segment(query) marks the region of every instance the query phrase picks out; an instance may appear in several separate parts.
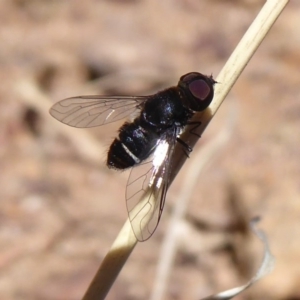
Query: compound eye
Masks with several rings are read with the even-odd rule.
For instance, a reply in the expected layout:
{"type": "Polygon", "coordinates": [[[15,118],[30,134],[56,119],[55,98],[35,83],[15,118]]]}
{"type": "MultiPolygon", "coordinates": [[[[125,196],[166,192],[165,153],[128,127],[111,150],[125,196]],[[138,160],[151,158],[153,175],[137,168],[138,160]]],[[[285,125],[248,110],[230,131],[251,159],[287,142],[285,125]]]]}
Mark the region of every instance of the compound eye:
{"type": "Polygon", "coordinates": [[[193,96],[197,98],[197,99],[204,100],[208,97],[211,91],[211,88],[204,80],[200,79],[199,80],[195,80],[190,83],[189,86],[188,85],[190,91],[193,95],[193,96]]]}
{"type": "Polygon", "coordinates": [[[180,78],[180,81],[184,82],[185,83],[186,83],[192,80],[196,77],[199,76],[199,73],[192,72],[192,73],[185,74],[185,75],[180,78]]]}

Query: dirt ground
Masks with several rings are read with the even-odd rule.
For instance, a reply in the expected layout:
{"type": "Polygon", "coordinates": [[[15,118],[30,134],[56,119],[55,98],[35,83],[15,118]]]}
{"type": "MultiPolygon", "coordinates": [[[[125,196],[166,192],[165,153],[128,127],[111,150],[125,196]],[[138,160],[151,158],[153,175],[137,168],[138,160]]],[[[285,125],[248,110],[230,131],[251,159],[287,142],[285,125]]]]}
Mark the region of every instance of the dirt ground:
{"type": "MultiPolygon", "coordinates": [[[[84,94],[106,94],[145,95],[176,84],[180,76],[191,71],[217,75],[240,39],[259,11],[264,1],[235,0],[230,1],[220,0],[199,1],[195,0],[160,1],[150,0],[72,0],[1,0],[0,5],[0,250],[0,300],[44,300],[81,299],[102,260],[127,217],[125,201],[125,188],[129,172],[118,172],[108,169],[105,164],[107,150],[121,123],[90,129],[75,129],[57,122],[48,113],[51,104],[63,98],[84,94]]],[[[266,232],[276,264],[273,272],[236,299],[300,299],[300,133],[300,33],[300,1],[293,0],[287,7],[237,82],[168,192],[166,206],[161,223],[153,237],[146,242],[138,244],[106,299],[148,299],[151,294],[162,242],[167,234],[168,222],[183,181],[195,163],[192,158],[218,136],[219,132],[229,130],[231,138],[221,147],[200,176],[189,204],[179,248],[164,299],[199,299],[213,293],[245,283],[255,272],[262,256],[262,246],[247,228],[250,218],[260,215],[262,220],[259,226],[266,232]]]]}

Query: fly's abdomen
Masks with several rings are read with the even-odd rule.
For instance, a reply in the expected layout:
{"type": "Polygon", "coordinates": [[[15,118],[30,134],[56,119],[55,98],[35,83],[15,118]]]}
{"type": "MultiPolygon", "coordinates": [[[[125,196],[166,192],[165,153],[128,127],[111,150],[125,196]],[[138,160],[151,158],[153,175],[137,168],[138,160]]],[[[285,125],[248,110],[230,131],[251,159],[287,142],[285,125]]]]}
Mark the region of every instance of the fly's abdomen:
{"type": "Polygon", "coordinates": [[[111,145],[108,153],[107,162],[108,167],[118,169],[124,169],[132,167],[148,157],[151,153],[155,147],[158,137],[152,132],[141,127],[137,119],[134,123],[125,123],[120,129],[119,133],[119,137],[115,139],[111,145]]]}

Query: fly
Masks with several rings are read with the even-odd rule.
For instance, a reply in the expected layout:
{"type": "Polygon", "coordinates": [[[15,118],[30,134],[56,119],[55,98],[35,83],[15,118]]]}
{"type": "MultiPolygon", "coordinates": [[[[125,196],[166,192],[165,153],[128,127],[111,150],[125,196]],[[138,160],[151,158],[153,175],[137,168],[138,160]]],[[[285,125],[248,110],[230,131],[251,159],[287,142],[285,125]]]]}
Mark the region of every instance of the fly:
{"type": "MultiPolygon", "coordinates": [[[[87,128],[104,125],[127,117],[135,113],[137,117],[131,122],[126,122],[120,127],[118,135],[111,144],[107,157],[107,166],[113,169],[122,170],[132,168],[127,184],[126,193],[126,201],[128,214],[134,234],[139,241],[144,241],[150,238],[156,229],[161,217],[169,184],[170,167],[176,142],[180,143],[189,153],[192,149],[178,137],[185,126],[191,124],[190,120],[195,113],[207,109],[213,98],[215,81],[212,76],[207,76],[197,72],[192,72],[184,75],[179,80],[178,85],[148,96],[82,96],[69,98],[59,101],[51,107],[50,114],[59,121],[70,126],[80,128],[87,128]]],[[[197,122],[196,127],[201,124],[197,122]]]]}

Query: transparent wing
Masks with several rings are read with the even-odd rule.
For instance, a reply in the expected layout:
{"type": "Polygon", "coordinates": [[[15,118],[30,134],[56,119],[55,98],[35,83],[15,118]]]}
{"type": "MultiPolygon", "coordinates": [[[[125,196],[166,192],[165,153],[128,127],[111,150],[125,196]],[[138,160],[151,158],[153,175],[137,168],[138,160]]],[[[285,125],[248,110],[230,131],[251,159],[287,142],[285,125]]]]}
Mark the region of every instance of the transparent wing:
{"type": "Polygon", "coordinates": [[[177,134],[175,128],[174,131],[170,132],[158,141],[157,145],[152,156],[133,168],[129,177],[126,190],[126,201],[128,214],[134,234],[139,241],[145,241],[151,237],[158,225],[163,210],[166,194],[169,184],[169,168],[176,139],[177,134]]]}
{"type": "Polygon", "coordinates": [[[125,118],[141,107],[142,103],[147,99],[147,96],[140,96],[136,97],[130,96],[80,96],[76,97],[68,98],[58,102],[51,107],[49,112],[54,118],[61,122],[70,126],[81,128],[85,128],[98,126],[113,122],[125,118]]]}

